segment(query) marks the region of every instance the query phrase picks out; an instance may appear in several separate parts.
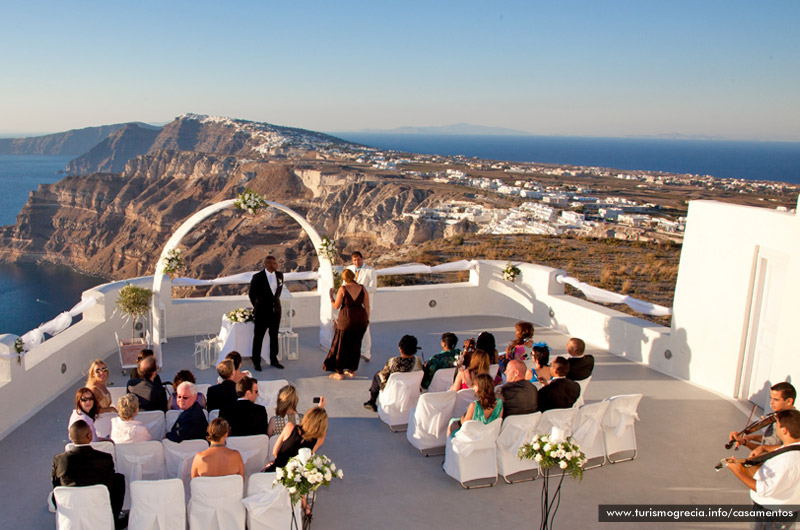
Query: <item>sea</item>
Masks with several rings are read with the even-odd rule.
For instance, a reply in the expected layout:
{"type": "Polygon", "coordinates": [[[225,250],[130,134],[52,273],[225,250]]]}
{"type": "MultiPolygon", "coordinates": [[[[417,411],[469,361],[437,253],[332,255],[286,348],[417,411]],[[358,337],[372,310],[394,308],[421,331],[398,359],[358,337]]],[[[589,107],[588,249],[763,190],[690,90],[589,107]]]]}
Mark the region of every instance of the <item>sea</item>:
{"type": "MultiPolygon", "coordinates": [[[[347,140],[383,149],[429,154],[458,155],[508,161],[607,167],[625,170],[645,170],[710,175],[721,178],[780,181],[800,185],[800,143],[646,139],[527,136],[427,135],[346,132],[332,134],[347,140]]],[[[47,264],[0,264],[0,333],[22,334],[80,302],[81,292],[105,280],[80,274],[66,267],[47,264]]],[[[65,176],[61,172],[72,157],[0,155],[0,225],[13,224],[29,195],[39,184],[56,182],[65,176]]]]}

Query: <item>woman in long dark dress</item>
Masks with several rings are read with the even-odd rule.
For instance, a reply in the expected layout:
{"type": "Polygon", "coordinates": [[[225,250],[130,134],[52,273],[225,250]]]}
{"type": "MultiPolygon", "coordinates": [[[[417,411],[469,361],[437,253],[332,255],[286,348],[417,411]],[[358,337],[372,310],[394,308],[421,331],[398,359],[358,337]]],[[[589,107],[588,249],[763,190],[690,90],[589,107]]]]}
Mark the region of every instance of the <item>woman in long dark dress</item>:
{"type": "Polygon", "coordinates": [[[342,274],[343,284],[339,289],[335,299],[332,303],[334,308],[340,310],[336,324],[335,333],[329,353],[323,364],[323,370],[335,372],[329,376],[334,379],[341,379],[354,376],[359,364],[362,340],[369,323],[369,295],[364,287],[355,282],[355,274],[347,268],[342,274]]]}

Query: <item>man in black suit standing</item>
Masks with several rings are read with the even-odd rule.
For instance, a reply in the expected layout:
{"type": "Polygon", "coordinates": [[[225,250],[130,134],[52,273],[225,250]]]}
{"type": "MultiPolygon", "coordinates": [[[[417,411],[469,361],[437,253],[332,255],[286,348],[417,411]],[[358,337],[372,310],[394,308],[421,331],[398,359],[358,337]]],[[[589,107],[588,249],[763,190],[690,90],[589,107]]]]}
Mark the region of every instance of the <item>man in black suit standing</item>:
{"type": "Polygon", "coordinates": [[[122,509],[125,491],[125,480],[122,474],[115,473],[112,455],[95,449],[90,444],[92,437],[92,429],[84,420],[78,420],[69,427],[69,436],[75,447],[70,450],[54,456],[51,474],[53,488],[60,486],[77,487],[95,485],[105,485],[109,491],[111,505],[117,527],[121,528],[127,525],[118,518],[122,509]]]}
{"type": "Polygon", "coordinates": [[[253,306],[254,316],[254,334],[252,355],[255,371],[261,371],[261,351],[264,335],[268,330],[270,341],[270,365],[280,369],[284,368],[278,361],[279,344],[278,333],[281,317],[281,308],[280,297],[283,287],[283,273],[277,270],[277,259],[270,255],[265,260],[265,269],[255,274],[250,282],[249,297],[253,306]]]}
{"type": "Polygon", "coordinates": [[[258,396],[258,384],[256,379],[244,376],[236,385],[238,400],[220,410],[220,416],[228,421],[231,430],[230,436],[247,436],[261,434],[267,435],[268,423],[268,417],[265,407],[255,403],[258,396]]]}
{"type": "Polygon", "coordinates": [[[577,400],[581,391],[580,385],[566,377],[569,371],[569,363],[565,358],[558,356],[551,364],[552,379],[542,388],[538,391],[538,402],[539,411],[544,412],[552,409],[571,408],[577,400]]]}

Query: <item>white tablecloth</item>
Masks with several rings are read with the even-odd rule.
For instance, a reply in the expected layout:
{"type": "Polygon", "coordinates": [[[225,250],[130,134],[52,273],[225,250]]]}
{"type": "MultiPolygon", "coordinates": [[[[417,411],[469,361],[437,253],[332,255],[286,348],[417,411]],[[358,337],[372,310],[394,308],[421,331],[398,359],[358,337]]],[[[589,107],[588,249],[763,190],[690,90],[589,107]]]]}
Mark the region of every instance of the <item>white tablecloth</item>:
{"type": "MultiPolygon", "coordinates": [[[[225,359],[225,356],[232,351],[236,351],[243,357],[252,357],[252,347],[254,332],[254,322],[241,323],[237,322],[232,322],[223,314],[219,337],[221,344],[220,352],[216,364],[225,359]]],[[[265,333],[262,345],[261,357],[263,361],[269,362],[270,355],[269,350],[270,339],[268,333],[265,333]]]]}

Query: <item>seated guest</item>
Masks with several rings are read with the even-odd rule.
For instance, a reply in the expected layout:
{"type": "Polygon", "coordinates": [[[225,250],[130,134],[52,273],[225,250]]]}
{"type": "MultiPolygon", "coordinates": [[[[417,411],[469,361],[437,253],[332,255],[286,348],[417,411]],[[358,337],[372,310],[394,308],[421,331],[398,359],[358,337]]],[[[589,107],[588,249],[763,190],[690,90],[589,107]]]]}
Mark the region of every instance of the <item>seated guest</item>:
{"type": "Polygon", "coordinates": [[[435,355],[425,363],[423,369],[425,373],[422,380],[421,386],[426,389],[429,388],[431,382],[436,371],[443,368],[451,368],[455,366],[461,350],[456,348],[457,342],[457,336],[451,332],[442,333],[441,340],[441,346],[442,350],[439,354],[435,355]]]}
{"type": "Polygon", "coordinates": [[[120,417],[112,418],[111,423],[112,428],[110,438],[115,443],[120,443],[150,441],[151,437],[147,429],[141,422],[134,419],[139,410],[138,399],[135,395],[129,393],[119,398],[117,402],[117,409],[120,417]]]}
{"type": "MultiPolygon", "coordinates": [[[[300,423],[303,415],[298,413],[296,409],[299,401],[297,391],[293,385],[286,385],[280,389],[277,399],[276,414],[269,419],[267,435],[280,435],[286,425],[290,422],[296,425],[300,423]]],[[[319,405],[324,408],[323,401],[319,405]]]]}
{"type": "Polygon", "coordinates": [[[535,413],[538,409],[538,390],[529,380],[525,379],[526,366],[521,360],[510,360],[506,368],[506,375],[507,383],[502,386],[498,389],[498,397],[502,399],[504,406],[503,416],[508,417],[514,415],[535,413]]]}
{"type": "Polygon", "coordinates": [[[466,412],[460,419],[454,418],[448,427],[448,434],[452,436],[461,426],[466,420],[474,420],[479,421],[484,424],[488,424],[497,419],[502,418],[503,414],[503,401],[497,398],[495,392],[495,387],[493,378],[487,374],[477,374],[475,378],[473,389],[475,390],[477,400],[471,403],[466,412]]]}
{"type": "Polygon", "coordinates": [[[258,384],[256,379],[244,376],[236,385],[237,400],[220,409],[220,417],[226,419],[230,427],[231,436],[245,436],[268,433],[268,417],[265,407],[255,403],[258,396],[258,384]]]}
{"type": "Polygon", "coordinates": [[[515,324],[515,339],[510,342],[504,354],[500,355],[498,361],[499,365],[497,375],[495,380],[497,384],[501,383],[508,362],[515,359],[522,360],[526,359],[526,347],[531,347],[534,331],[533,324],[529,322],[520,321],[515,324]]]}
{"type": "Polygon", "coordinates": [[[476,350],[470,357],[470,365],[466,370],[463,366],[459,369],[454,382],[450,389],[458,391],[463,389],[472,388],[474,377],[479,374],[488,374],[490,369],[490,357],[488,353],[482,350],[476,350]]]}
{"type": "Polygon", "coordinates": [[[234,369],[234,360],[226,359],[217,364],[217,372],[222,381],[215,385],[209,387],[206,404],[209,411],[213,410],[220,409],[233,403],[237,400],[236,383],[233,379],[234,369]]]}
{"type": "MultiPolygon", "coordinates": [[[[187,381],[196,384],[197,382],[193,373],[189,370],[181,370],[177,372],[172,381],[173,394],[169,397],[168,404],[168,410],[179,410],[180,408],[177,403],[176,395],[174,392],[182,382],[187,381]]],[[[197,397],[197,401],[203,409],[206,407],[206,398],[202,393],[198,392],[197,397]]]]}
{"type": "Polygon", "coordinates": [[[496,349],[496,343],[494,335],[488,332],[481,332],[476,339],[466,339],[464,343],[464,352],[460,360],[457,365],[459,367],[464,366],[469,367],[472,353],[477,350],[482,350],[490,355],[490,364],[498,364],[498,353],[496,349]]]}
{"type": "Polygon", "coordinates": [[[305,414],[300,425],[289,422],[286,426],[277,441],[273,451],[274,460],[266,467],[265,471],[270,472],[279,467],[284,467],[292,457],[296,456],[301,448],[310,448],[315,454],[325,441],[328,422],[328,417],[325,409],[318,407],[313,407],[305,414]]]}
{"type": "Polygon", "coordinates": [[[176,396],[180,407],[182,411],[172,428],[166,435],[166,438],[174,442],[181,442],[188,439],[204,439],[208,423],[202,408],[196,401],[197,393],[194,383],[187,382],[181,383],[176,391],[176,396]]]}
{"type": "Polygon", "coordinates": [[[76,447],[54,457],[51,475],[53,488],[60,486],[75,487],[97,485],[105,485],[109,492],[110,499],[116,527],[121,528],[127,527],[127,522],[119,518],[122,508],[125,491],[125,480],[122,474],[115,473],[113,459],[110,454],[97,450],[89,445],[92,440],[92,429],[84,420],[78,420],[69,427],[69,438],[76,447]]]}
{"type": "Polygon", "coordinates": [[[97,404],[93,391],[87,387],[82,387],[76,392],[75,401],[75,407],[69,420],[68,428],[78,421],[85,421],[92,431],[92,441],[98,441],[94,425],[94,421],[97,416],[97,404]]]}
{"type": "Polygon", "coordinates": [[[150,411],[155,409],[166,413],[167,407],[167,399],[166,392],[162,384],[156,383],[157,369],[157,364],[154,356],[146,356],[137,365],[139,378],[129,380],[127,384],[127,392],[137,396],[140,410],[150,411]]]}
{"type": "MultiPolygon", "coordinates": [[[[138,364],[143,358],[148,357],[154,357],[155,353],[152,349],[143,349],[138,353],[137,358],[137,367],[132,368],[130,374],[130,379],[134,379],[141,378],[138,371],[138,364]]],[[[157,384],[163,385],[163,383],[158,373],[157,372],[154,381],[157,384]]]]}
{"type": "Polygon", "coordinates": [[[225,359],[229,359],[233,361],[234,365],[234,370],[231,378],[236,384],[240,380],[245,376],[252,377],[252,375],[249,371],[245,370],[244,371],[240,370],[242,362],[242,358],[240,353],[236,351],[231,351],[226,355],[225,359]]]}
{"type": "Polygon", "coordinates": [[[532,356],[534,363],[534,370],[526,370],[525,378],[529,380],[533,383],[537,382],[545,386],[552,376],[549,360],[550,350],[548,345],[543,342],[539,342],[533,344],[532,352],[532,356]]]}
{"type": "Polygon", "coordinates": [[[553,375],[552,379],[540,390],[538,395],[539,401],[539,410],[543,412],[553,409],[567,408],[571,408],[577,400],[580,394],[581,389],[579,384],[571,380],[566,377],[569,371],[569,363],[565,358],[558,356],[553,362],[551,368],[553,375]]]}
{"type": "Polygon", "coordinates": [[[209,448],[196,454],[193,459],[191,469],[191,478],[202,476],[217,477],[238,474],[244,477],[244,464],[240,452],[226,447],[226,441],[230,433],[229,423],[224,418],[216,418],[209,425],[207,429],[207,439],[210,444],[209,448]]]}
{"type": "Polygon", "coordinates": [[[370,389],[370,399],[364,403],[364,407],[373,411],[377,411],[377,398],[380,392],[385,386],[391,374],[395,372],[407,372],[421,370],[422,364],[420,359],[415,354],[418,349],[418,343],[416,337],[409,335],[404,335],[399,342],[399,348],[400,356],[391,357],[383,368],[374,375],[370,389]]]}
{"type": "Polygon", "coordinates": [[[109,373],[106,363],[100,359],[96,359],[91,363],[87,376],[87,380],[85,386],[91,389],[95,396],[98,413],[109,412],[115,412],[112,401],[112,397],[106,386],[108,381],[109,373]]]}
{"type": "Polygon", "coordinates": [[[568,378],[574,381],[580,381],[586,379],[592,375],[594,364],[594,357],[591,355],[584,355],[585,347],[585,342],[578,338],[570,338],[567,344],[567,351],[570,356],[568,360],[570,367],[568,378]]]}

